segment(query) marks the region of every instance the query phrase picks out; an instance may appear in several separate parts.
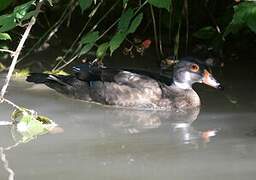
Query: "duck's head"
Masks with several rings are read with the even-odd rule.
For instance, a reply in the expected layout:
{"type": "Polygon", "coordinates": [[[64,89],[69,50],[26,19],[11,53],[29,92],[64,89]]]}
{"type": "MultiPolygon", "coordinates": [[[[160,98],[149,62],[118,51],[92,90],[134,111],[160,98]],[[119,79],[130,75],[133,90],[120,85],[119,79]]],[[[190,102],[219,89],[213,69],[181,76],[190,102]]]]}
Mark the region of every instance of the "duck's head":
{"type": "Polygon", "coordinates": [[[174,85],[182,89],[190,89],[192,88],[192,84],[197,83],[203,83],[213,87],[217,89],[223,89],[223,88],[220,84],[212,75],[207,69],[205,65],[201,63],[197,60],[191,57],[185,57],[187,58],[183,58],[175,65],[174,69],[173,80],[174,85]]]}

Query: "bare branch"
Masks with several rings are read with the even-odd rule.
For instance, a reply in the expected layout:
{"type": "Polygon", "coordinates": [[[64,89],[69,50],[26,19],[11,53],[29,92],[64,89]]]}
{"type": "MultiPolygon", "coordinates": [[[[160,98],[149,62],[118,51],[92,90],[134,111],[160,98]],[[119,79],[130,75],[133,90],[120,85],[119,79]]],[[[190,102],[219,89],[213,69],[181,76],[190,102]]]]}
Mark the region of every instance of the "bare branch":
{"type": "Polygon", "coordinates": [[[15,52],[7,49],[0,49],[0,52],[6,52],[10,54],[11,54],[11,57],[14,53],[15,52]]]}
{"type": "Polygon", "coordinates": [[[4,152],[4,148],[2,147],[0,147],[0,156],[1,160],[3,163],[5,169],[9,174],[8,180],[14,180],[14,176],[15,174],[13,170],[9,167],[9,163],[7,159],[6,158],[6,154],[4,152]]]}

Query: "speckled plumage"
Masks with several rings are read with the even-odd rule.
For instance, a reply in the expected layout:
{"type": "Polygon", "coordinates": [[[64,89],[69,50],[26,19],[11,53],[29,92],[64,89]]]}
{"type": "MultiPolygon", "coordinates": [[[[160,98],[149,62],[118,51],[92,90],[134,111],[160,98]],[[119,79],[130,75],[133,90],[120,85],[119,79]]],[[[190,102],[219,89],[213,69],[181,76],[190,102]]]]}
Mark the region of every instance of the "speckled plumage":
{"type": "MultiPolygon", "coordinates": [[[[118,70],[109,68],[97,67],[89,67],[89,65],[82,65],[87,68],[76,67],[76,72],[74,76],[56,76],[36,73],[30,75],[27,79],[28,82],[43,83],[61,93],[73,98],[93,102],[97,102],[103,104],[124,107],[140,109],[174,110],[174,111],[193,108],[200,106],[200,99],[196,92],[192,89],[191,85],[196,82],[203,82],[203,76],[204,68],[196,73],[189,69],[192,63],[183,61],[174,68],[174,82],[170,85],[165,81],[161,81],[161,78],[153,78],[148,72],[146,76],[143,71],[132,72],[125,70],[118,70]]],[[[215,82],[214,86],[219,86],[219,83],[215,82]]]]}

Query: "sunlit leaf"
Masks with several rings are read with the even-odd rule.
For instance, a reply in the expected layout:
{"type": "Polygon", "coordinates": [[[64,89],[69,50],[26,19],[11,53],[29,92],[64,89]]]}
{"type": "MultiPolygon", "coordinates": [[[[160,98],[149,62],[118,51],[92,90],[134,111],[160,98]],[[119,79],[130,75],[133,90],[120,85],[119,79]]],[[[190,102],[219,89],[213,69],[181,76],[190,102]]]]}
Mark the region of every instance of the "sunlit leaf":
{"type": "Polygon", "coordinates": [[[10,30],[16,27],[17,24],[15,23],[18,23],[29,18],[34,15],[34,12],[29,12],[30,9],[33,4],[34,4],[35,0],[33,0],[26,3],[15,7],[15,8],[12,14],[9,14],[0,16],[0,32],[5,32],[10,30]]]}
{"type": "Polygon", "coordinates": [[[16,78],[20,78],[27,77],[29,74],[30,73],[29,68],[26,68],[18,70],[14,73],[14,77],[16,78]]]}
{"type": "Polygon", "coordinates": [[[148,0],[148,4],[149,3],[154,6],[158,8],[164,8],[168,10],[169,12],[171,4],[171,0],[148,0]]]}
{"type": "Polygon", "coordinates": [[[127,31],[130,24],[131,19],[133,18],[134,14],[133,10],[130,8],[128,9],[121,15],[118,26],[118,31],[122,31],[123,32],[127,31]]]}
{"type": "Polygon", "coordinates": [[[6,69],[6,66],[1,63],[0,64],[0,72],[1,72],[6,69]]]}
{"type": "Polygon", "coordinates": [[[14,14],[15,19],[19,21],[26,15],[30,8],[31,8],[32,4],[34,4],[35,0],[32,0],[26,3],[15,7],[13,14],[14,14]]]}
{"type": "Polygon", "coordinates": [[[82,12],[91,6],[92,2],[92,0],[79,0],[79,4],[82,11],[82,12]]]}
{"type": "Polygon", "coordinates": [[[143,13],[141,13],[135,17],[132,22],[129,28],[128,33],[134,33],[140,24],[143,18],[143,13]]]}
{"type": "Polygon", "coordinates": [[[32,10],[34,11],[31,11],[25,14],[27,15],[23,16],[23,18],[19,20],[22,21],[29,19],[36,14],[36,10],[32,10]]]}
{"type": "Polygon", "coordinates": [[[112,54],[121,44],[124,40],[127,35],[127,33],[121,32],[117,32],[113,37],[110,42],[110,52],[111,56],[112,54]]]}
{"type": "Polygon", "coordinates": [[[45,134],[49,132],[52,128],[57,126],[53,121],[48,118],[44,116],[38,116],[35,112],[28,110],[24,108],[24,109],[15,110],[12,114],[12,119],[17,122],[16,129],[16,131],[20,134],[21,138],[20,141],[23,142],[27,142],[37,137],[37,136],[45,134]]]}
{"type": "Polygon", "coordinates": [[[11,38],[9,34],[5,33],[0,33],[0,40],[11,40],[11,38]]]}
{"type": "Polygon", "coordinates": [[[85,36],[83,36],[80,42],[81,44],[94,43],[95,43],[97,39],[99,36],[99,32],[98,31],[95,31],[87,33],[85,36]]]}
{"type": "Polygon", "coordinates": [[[66,75],[64,76],[70,75],[70,74],[62,70],[54,70],[52,71],[44,71],[44,73],[55,75],[66,75]]]}

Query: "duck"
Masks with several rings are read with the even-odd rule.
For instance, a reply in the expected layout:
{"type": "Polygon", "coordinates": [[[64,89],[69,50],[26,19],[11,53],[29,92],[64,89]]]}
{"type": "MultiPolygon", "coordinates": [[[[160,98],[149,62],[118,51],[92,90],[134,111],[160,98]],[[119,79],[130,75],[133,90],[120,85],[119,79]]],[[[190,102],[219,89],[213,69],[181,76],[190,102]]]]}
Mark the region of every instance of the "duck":
{"type": "Polygon", "coordinates": [[[86,63],[79,65],[73,67],[73,75],[55,75],[43,73],[32,73],[27,77],[26,81],[38,84],[42,83],[60,93],[72,98],[89,102],[93,102],[112,106],[136,109],[165,110],[177,111],[196,108],[200,107],[200,98],[193,88],[192,85],[196,83],[203,83],[217,89],[222,90],[223,88],[221,85],[208,70],[206,66],[195,58],[190,57],[186,57],[181,59],[174,65],[172,78],[167,77],[162,75],[141,70],[121,69],[117,69],[103,66],[99,66],[86,63]]]}

